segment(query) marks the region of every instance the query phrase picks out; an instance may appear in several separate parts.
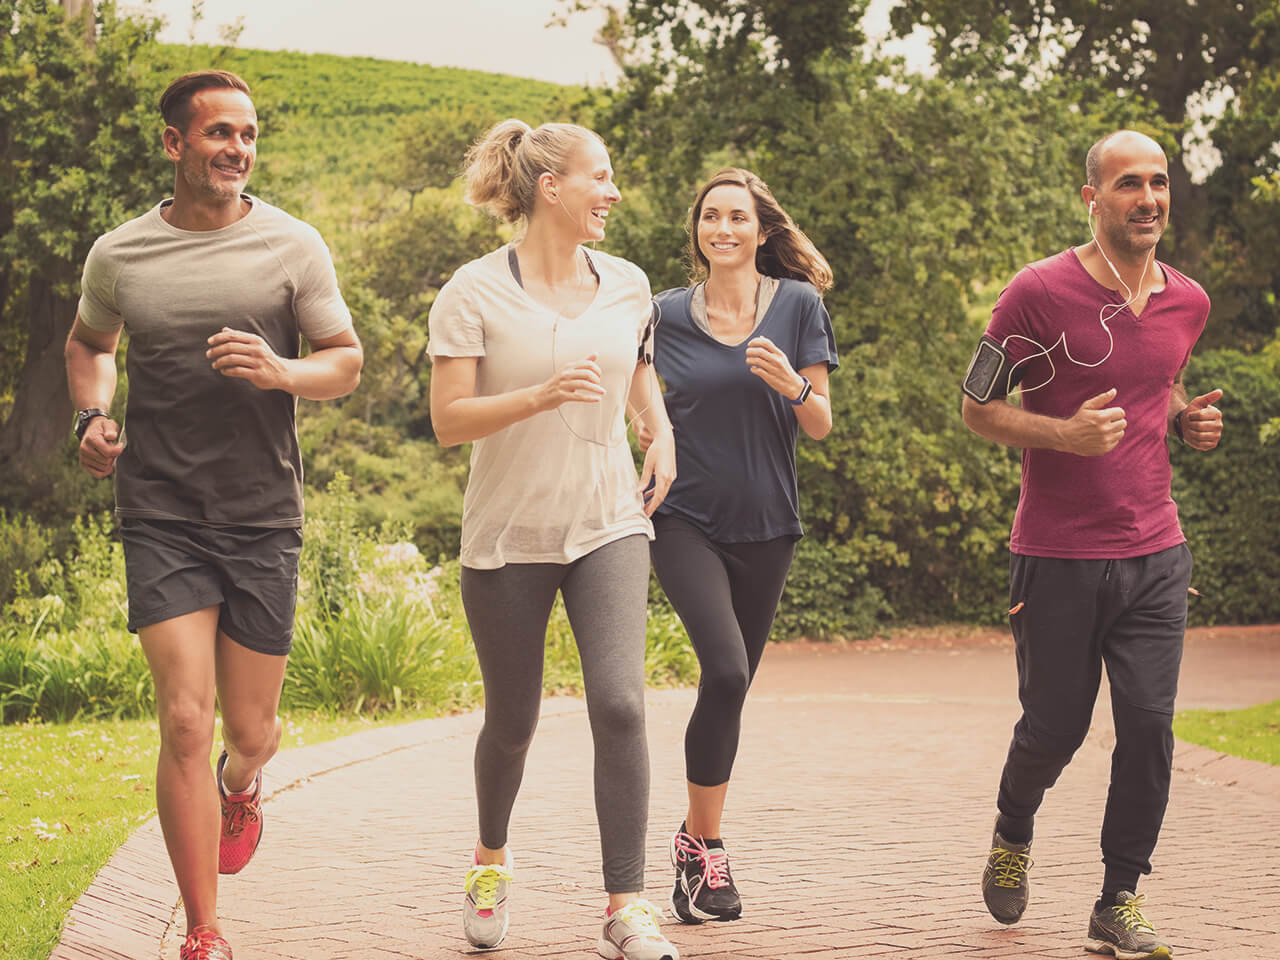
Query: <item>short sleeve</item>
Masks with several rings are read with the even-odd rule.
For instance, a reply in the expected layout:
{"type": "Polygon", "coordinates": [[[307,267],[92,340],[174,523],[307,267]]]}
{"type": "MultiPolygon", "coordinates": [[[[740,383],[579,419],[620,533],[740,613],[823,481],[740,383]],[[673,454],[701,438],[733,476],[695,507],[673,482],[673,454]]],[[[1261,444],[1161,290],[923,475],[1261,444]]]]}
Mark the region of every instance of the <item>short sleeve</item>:
{"type": "Polygon", "coordinates": [[[124,322],[115,300],[115,286],[119,267],[113,262],[100,237],[94,244],[86,259],[81,281],[81,295],[78,305],[78,315],[86,326],[96,331],[110,333],[120,329],[124,322]]]}
{"type": "Polygon", "coordinates": [[[338,335],[352,326],[352,316],[340,291],[330,251],[317,231],[309,228],[305,231],[302,246],[303,261],[298,270],[298,286],[294,294],[294,309],[300,333],[310,341],[323,340],[338,335]]]}
{"type": "Polygon", "coordinates": [[[985,334],[998,343],[1008,356],[1015,363],[1043,350],[1037,336],[1035,318],[1047,293],[1043,282],[1033,269],[1027,267],[1019,271],[999,295],[985,334]]]}
{"type": "Polygon", "coordinates": [[[797,348],[796,369],[802,369],[820,363],[826,363],[829,372],[834,371],[839,365],[835,336],[830,316],[820,295],[810,287],[805,290],[806,302],[802,317],[797,348]]]}
{"type": "Polygon", "coordinates": [[[465,271],[460,270],[441,288],[430,310],[428,320],[429,336],[427,350],[430,357],[480,357],[486,354],[483,319],[475,305],[472,280],[465,271]]]}

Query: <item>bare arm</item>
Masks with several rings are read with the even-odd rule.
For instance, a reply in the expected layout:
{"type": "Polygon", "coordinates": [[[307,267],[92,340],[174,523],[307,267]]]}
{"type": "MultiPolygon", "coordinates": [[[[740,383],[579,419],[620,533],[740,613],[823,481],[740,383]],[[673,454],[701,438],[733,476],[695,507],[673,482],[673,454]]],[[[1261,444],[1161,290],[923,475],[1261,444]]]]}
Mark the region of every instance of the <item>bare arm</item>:
{"type": "Polygon", "coordinates": [[[1084,402],[1071,418],[1062,419],[1031,413],[1005,400],[997,400],[987,404],[979,404],[967,395],[963,399],[962,413],[965,423],[972,431],[989,440],[1007,446],[1026,449],[1046,449],[1086,456],[1096,456],[1110,452],[1121,440],[1127,425],[1123,408],[1106,406],[1116,396],[1113,388],[1084,402]]]}
{"type": "Polygon", "coordinates": [[[640,483],[640,488],[645,501],[645,514],[651,516],[664,499],[676,477],[676,452],[673,432],[655,370],[641,360],[634,369],[627,402],[628,411],[636,410],[635,419],[640,421],[637,436],[645,453],[640,483]]]}
{"type": "Polygon", "coordinates": [[[549,380],[541,384],[490,396],[475,396],[475,386],[479,357],[434,357],[430,389],[430,407],[432,423],[438,440],[442,445],[451,446],[480,439],[544,411],[553,409],[566,402],[598,402],[604,394],[600,369],[593,356],[568,364],[549,380]]]}
{"type": "Polygon", "coordinates": [[[261,390],[278,389],[309,400],[328,400],[347,395],[358,385],[363,362],[362,347],[353,329],[348,329],[332,337],[310,340],[311,353],[303,358],[281,358],[258,334],[224,328],[207,340],[210,346],[206,353],[214,369],[228,377],[245,379],[261,390]]]}
{"type": "MultiPolygon", "coordinates": [[[[109,412],[117,381],[115,355],[120,337],[119,330],[108,333],[88,328],[77,313],[65,347],[65,358],[69,390],[74,409],[79,410],[94,408],[109,412]]],[[[80,446],[79,455],[82,466],[95,477],[104,478],[113,471],[115,462],[125,447],[119,443],[119,425],[108,416],[94,418],[86,428],[80,446]]]]}
{"type": "Polygon", "coordinates": [[[799,425],[812,439],[820,440],[828,434],[832,426],[832,414],[829,396],[828,370],[825,362],[810,365],[798,372],[793,369],[785,353],[766,337],[756,337],[749,342],[746,353],[747,363],[751,372],[762,379],[773,389],[788,400],[796,399],[804,388],[802,377],[808,378],[812,391],[804,403],[794,408],[799,425]]]}
{"type": "Polygon", "coordinates": [[[809,379],[811,386],[811,394],[802,405],[793,407],[799,425],[810,438],[821,441],[831,430],[833,422],[829,388],[829,373],[827,365],[823,362],[802,369],[798,374],[809,379]]]}

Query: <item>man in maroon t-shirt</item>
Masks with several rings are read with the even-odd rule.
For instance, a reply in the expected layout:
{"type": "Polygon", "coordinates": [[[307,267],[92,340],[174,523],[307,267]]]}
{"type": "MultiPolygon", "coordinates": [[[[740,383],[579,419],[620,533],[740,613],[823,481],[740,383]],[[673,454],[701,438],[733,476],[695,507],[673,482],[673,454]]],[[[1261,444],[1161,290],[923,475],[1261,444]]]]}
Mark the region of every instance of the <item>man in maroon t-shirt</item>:
{"type": "Polygon", "coordinates": [[[1166,157],[1157,142],[1131,130],[1102,137],[1089,151],[1082,196],[1095,231],[1093,241],[1023,268],[1003,291],[966,376],[963,414],[967,426],[988,440],[1023,449],[1021,494],[1011,537],[1011,625],[1015,639],[1022,715],[1015,728],[998,795],[999,814],[982,884],[985,902],[995,919],[1008,925],[1019,920],[1027,904],[1033,815],[1088,731],[1104,662],[1110,682],[1116,741],[1101,840],[1105,869],[1101,897],[1092,910],[1086,948],[1127,958],[1168,957],[1171,951],[1143,917],[1135,891],[1140,874],[1147,873],[1168,798],[1173,742],[1171,728],[1192,563],[1170,494],[1169,433],[1199,451],[1216,447],[1222,431],[1218,389],[1188,401],[1181,377],[1209,312],[1209,300],[1199,284],[1153,258],[1171,207],[1166,157]],[[1015,383],[1021,387],[1021,407],[1004,400],[1015,383]]]}

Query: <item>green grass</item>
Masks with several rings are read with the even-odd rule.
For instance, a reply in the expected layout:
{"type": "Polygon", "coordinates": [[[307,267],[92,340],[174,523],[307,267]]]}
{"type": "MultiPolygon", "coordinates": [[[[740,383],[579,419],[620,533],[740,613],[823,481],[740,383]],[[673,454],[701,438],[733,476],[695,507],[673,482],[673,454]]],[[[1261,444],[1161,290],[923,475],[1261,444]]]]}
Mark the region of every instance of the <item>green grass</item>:
{"type": "MultiPolygon", "coordinates": [[[[0,831],[5,853],[0,868],[0,957],[26,960],[47,957],[57,941],[65,915],[109,857],[141,822],[154,815],[154,771],[159,744],[155,720],[120,720],[58,724],[31,723],[0,727],[0,831]]],[[[286,715],[282,749],[333,739],[377,725],[366,716],[286,715]]],[[[426,709],[395,714],[391,722],[405,722],[431,715],[426,709]]]]}
{"type": "Polygon", "coordinates": [[[1177,713],[1174,724],[1174,733],[1180,739],[1239,757],[1280,766],[1280,699],[1246,708],[1228,711],[1192,710],[1177,713]]]}
{"type": "MultiPolygon", "coordinates": [[[[0,834],[5,852],[0,870],[0,959],[29,960],[47,957],[57,941],[67,912],[134,828],[154,814],[154,771],[158,747],[158,727],[151,718],[53,723],[35,722],[0,726],[0,834]]],[[[454,635],[437,639],[436,654],[417,664],[414,654],[428,647],[415,647],[404,657],[386,658],[387,646],[411,644],[419,629],[405,629],[403,609],[388,611],[389,623],[374,617],[375,634],[362,646],[352,643],[349,630],[335,629],[320,653],[306,651],[306,645],[320,642],[318,637],[299,636],[298,676],[286,681],[286,687],[323,667],[345,682],[341,691],[328,691],[335,712],[284,712],[285,727],[282,749],[330,740],[372,727],[408,722],[475,705],[479,699],[478,674],[464,630],[427,631],[454,635]],[[416,691],[408,708],[395,709],[385,691],[402,688],[416,691]],[[431,688],[402,672],[417,670],[440,674],[431,688]],[[435,697],[434,705],[420,698],[435,697]]],[[[647,666],[649,684],[666,687],[694,681],[697,663],[677,619],[670,611],[656,610],[650,615],[647,666]]],[[[544,688],[549,693],[575,694],[581,690],[580,664],[562,605],[557,601],[548,633],[544,688]]]]}

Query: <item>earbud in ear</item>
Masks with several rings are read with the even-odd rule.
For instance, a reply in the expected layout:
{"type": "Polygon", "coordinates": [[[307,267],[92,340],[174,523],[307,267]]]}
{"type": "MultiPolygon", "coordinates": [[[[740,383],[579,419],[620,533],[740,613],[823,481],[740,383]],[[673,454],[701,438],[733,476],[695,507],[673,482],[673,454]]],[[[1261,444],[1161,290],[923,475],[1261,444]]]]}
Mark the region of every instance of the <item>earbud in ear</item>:
{"type": "Polygon", "coordinates": [[[1089,206],[1089,214],[1094,214],[1096,205],[1096,201],[1090,201],[1089,206]]]}

